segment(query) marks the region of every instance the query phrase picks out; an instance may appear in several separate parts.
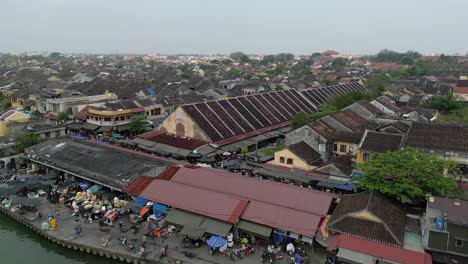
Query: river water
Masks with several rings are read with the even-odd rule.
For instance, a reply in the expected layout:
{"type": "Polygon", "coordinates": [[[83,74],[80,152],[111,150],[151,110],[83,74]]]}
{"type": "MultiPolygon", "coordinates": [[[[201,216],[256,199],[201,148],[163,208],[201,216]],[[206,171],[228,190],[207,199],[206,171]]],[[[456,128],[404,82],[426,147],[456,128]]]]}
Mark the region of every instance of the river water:
{"type": "Polygon", "coordinates": [[[41,263],[60,264],[81,264],[85,263],[94,264],[115,264],[116,261],[76,251],[62,247],[49,241],[38,235],[29,229],[19,224],[7,216],[0,214],[0,263],[11,264],[37,264],[41,263]]]}

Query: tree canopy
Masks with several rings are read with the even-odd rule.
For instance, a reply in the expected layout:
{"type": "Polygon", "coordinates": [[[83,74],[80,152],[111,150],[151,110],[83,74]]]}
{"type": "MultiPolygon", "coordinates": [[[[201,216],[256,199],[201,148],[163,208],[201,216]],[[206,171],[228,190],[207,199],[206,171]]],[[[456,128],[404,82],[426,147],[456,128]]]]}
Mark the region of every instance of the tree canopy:
{"type": "Polygon", "coordinates": [[[327,103],[328,104],[334,107],[339,110],[340,110],[354,103],[355,102],[365,99],[370,99],[370,96],[366,93],[358,91],[353,91],[346,94],[338,96],[333,97],[328,100],[327,103]]]}
{"type": "Polygon", "coordinates": [[[337,58],[332,61],[331,67],[336,70],[341,70],[345,68],[348,64],[348,60],[344,58],[337,58]]]}
{"type": "Polygon", "coordinates": [[[407,58],[408,59],[414,60],[419,58],[423,56],[419,53],[415,51],[408,51],[405,53],[401,53],[394,51],[386,49],[383,49],[385,50],[381,50],[375,57],[376,62],[401,62],[405,58],[406,62],[408,62],[407,58]]]}
{"type": "Polygon", "coordinates": [[[433,109],[436,109],[440,111],[451,112],[455,110],[461,109],[464,105],[463,101],[459,101],[451,94],[443,96],[434,96],[428,100],[425,104],[425,107],[433,109]]]}
{"type": "Polygon", "coordinates": [[[238,61],[242,63],[246,63],[250,62],[250,58],[245,54],[241,52],[234,52],[230,54],[230,58],[233,60],[238,61]]]}
{"type": "Polygon", "coordinates": [[[59,112],[58,115],[58,119],[62,121],[65,121],[69,119],[69,114],[66,112],[59,112]]]}
{"type": "Polygon", "coordinates": [[[310,116],[303,112],[299,112],[292,118],[291,125],[293,129],[296,129],[301,127],[307,124],[310,120],[310,116]]]}
{"type": "Polygon", "coordinates": [[[129,130],[135,133],[138,133],[143,131],[145,127],[145,124],[144,119],[145,119],[144,115],[133,115],[131,118],[130,127],[129,125],[129,130]]]}
{"type": "Polygon", "coordinates": [[[34,145],[38,143],[39,139],[38,135],[32,132],[22,131],[18,131],[14,133],[14,139],[16,144],[15,148],[15,152],[18,153],[22,153],[25,149],[34,145]]]}
{"type": "Polygon", "coordinates": [[[456,180],[460,174],[460,169],[454,162],[442,160],[434,154],[428,153],[421,153],[416,149],[410,148],[406,148],[398,151],[383,153],[375,156],[368,162],[359,166],[365,172],[362,176],[353,178],[357,182],[355,189],[375,190],[387,195],[393,197],[403,203],[410,203],[422,199],[427,194],[443,196],[457,189],[456,180]]]}

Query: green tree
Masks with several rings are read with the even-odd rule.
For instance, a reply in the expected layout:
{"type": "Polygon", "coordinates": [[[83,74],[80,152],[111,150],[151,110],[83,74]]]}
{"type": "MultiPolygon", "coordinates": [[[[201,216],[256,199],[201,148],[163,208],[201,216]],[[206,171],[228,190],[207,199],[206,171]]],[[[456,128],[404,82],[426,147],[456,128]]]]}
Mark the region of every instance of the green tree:
{"type": "Polygon", "coordinates": [[[236,77],[240,77],[241,75],[241,71],[238,69],[233,68],[229,70],[228,73],[229,73],[236,77]]]}
{"type": "Polygon", "coordinates": [[[66,112],[59,112],[58,115],[58,119],[62,121],[65,121],[69,119],[69,114],[66,112]]]}
{"type": "Polygon", "coordinates": [[[348,60],[344,58],[337,58],[332,61],[331,67],[336,70],[341,70],[345,68],[348,64],[348,60]]]}
{"type": "Polygon", "coordinates": [[[322,54],[318,52],[316,52],[312,54],[311,57],[312,58],[318,57],[322,56],[322,54]]]}
{"type": "Polygon", "coordinates": [[[311,119],[314,120],[320,119],[320,118],[333,113],[339,110],[337,107],[328,103],[325,103],[320,106],[320,111],[312,114],[310,116],[311,119]]]}
{"type": "Polygon", "coordinates": [[[409,65],[413,65],[414,63],[414,59],[410,57],[406,56],[402,58],[400,62],[402,64],[409,65]]]}
{"type": "Polygon", "coordinates": [[[222,64],[227,66],[232,64],[232,60],[230,59],[225,59],[221,61],[222,64]]]}
{"type": "Polygon", "coordinates": [[[338,80],[326,80],[324,81],[327,86],[335,85],[339,84],[338,80]]]}
{"type": "Polygon", "coordinates": [[[358,91],[353,91],[346,94],[337,96],[330,98],[327,102],[328,105],[332,106],[337,109],[340,110],[358,101],[366,99],[370,99],[370,96],[366,93],[358,91]]]}
{"type": "Polygon", "coordinates": [[[53,59],[57,59],[61,57],[61,53],[57,52],[53,52],[49,54],[49,57],[53,59]]]}
{"type": "Polygon", "coordinates": [[[275,61],[278,62],[282,62],[284,63],[290,61],[294,59],[294,55],[290,53],[282,53],[275,55],[275,61]]]}
{"type": "Polygon", "coordinates": [[[370,161],[359,166],[365,173],[361,176],[356,178],[356,189],[375,190],[395,198],[403,203],[410,203],[422,199],[428,194],[443,196],[456,190],[457,186],[456,181],[460,175],[460,169],[454,162],[443,160],[433,154],[420,153],[417,149],[410,148],[406,148],[398,151],[383,153],[373,157],[370,161]]]}
{"type": "Polygon", "coordinates": [[[0,110],[5,110],[7,108],[11,107],[11,101],[7,98],[3,98],[2,100],[1,98],[0,105],[0,110]]]}
{"type": "Polygon", "coordinates": [[[139,133],[143,131],[146,125],[144,115],[133,115],[131,118],[130,127],[129,125],[129,130],[135,133],[139,133]]]}
{"type": "Polygon", "coordinates": [[[230,54],[230,58],[233,60],[238,61],[242,63],[246,63],[250,62],[250,58],[245,54],[241,52],[235,52],[230,54]]]}
{"type": "Polygon", "coordinates": [[[390,81],[390,77],[383,73],[375,73],[369,77],[365,84],[365,86],[368,90],[369,91],[369,95],[373,98],[380,96],[382,92],[383,92],[390,81]]]}
{"type": "Polygon", "coordinates": [[[25,149],[34,145],[38,143],[39,141],[39,136],[36,134],[32,132],[22,131],[16,131],[14,134],[14,140],[16,144],[15,148],[15,152],[18,154],[24,152],[25,149]]]}
{"type": "Polygon", "coordinates": [[[463,108],[464,104],[462,101],[459,101],[451,94],[444,96],[434,96],[425,103],[425,107],[433,109],[436,109],[440,111],[450,112],[463,108]]]}
{"type": "Polygon", "coordinates": [[[296,129],[301,127],[307,124],[310,120],[310,116],[303,112],[299,112],[292,118],[291,125],[293,129],[296,129]]]}
{"type": "Polygon", "coordinates": [[[419,53],[415,51],[408,51],[405,53],[401,53],[385,49],[383,50],[382,50],[375,56],[375,60],[378,62],[401,62],[403,58],[407,57],[408,58],[414,60],[419,59],[422,55],[419,53]]]}
{"type": "Polygon", "coordinates": [[[262,60],[263,65],[264,64],[268,64],[273,63],[276,61],[275,55],[265,55],[262,60]]]}

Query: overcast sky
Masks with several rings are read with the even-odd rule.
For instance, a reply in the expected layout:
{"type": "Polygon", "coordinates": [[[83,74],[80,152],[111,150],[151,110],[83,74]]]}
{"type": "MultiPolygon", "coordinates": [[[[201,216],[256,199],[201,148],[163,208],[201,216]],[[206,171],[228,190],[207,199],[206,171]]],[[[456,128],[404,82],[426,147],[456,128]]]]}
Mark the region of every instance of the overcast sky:
{"type": "Polygon", "coordinates": [[[47,51],[98,53],[196,53],[209,54],[239,51],[262,54],[285,52],[304,54],[331,49],[347,54],[363,54],[374,53],[384,48],[402,51],[411,49],[426,53],[457,53],[464,54],[468,52],[468,0],[239,0],[31,0],[0,0],[0,52],[47,51]]]}

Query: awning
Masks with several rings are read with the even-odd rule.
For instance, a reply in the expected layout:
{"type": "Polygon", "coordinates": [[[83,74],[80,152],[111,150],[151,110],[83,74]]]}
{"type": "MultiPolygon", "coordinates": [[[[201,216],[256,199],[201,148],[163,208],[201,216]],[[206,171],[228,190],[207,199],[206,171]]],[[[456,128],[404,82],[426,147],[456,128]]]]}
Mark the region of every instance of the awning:
{"type": "Polygon", "coordinates": [[[175,209],[173,209],[168,212],[166,217],[165,218],[166,221],[172,224],[183,226],[196,227],[200,226],[200,225],[204,219],[204,217],[203,216],[192,213],[186,211],[175,209]]]}
{"type": "Polygon", "coordinates": [[[74,130],[80,130],[82,126],[82,124],[78,123],[69,123],[71,124],[67,124],[66,127],[67,129],[74,130]]]}
{"type": "Polygon", "coordinates": [[[83,123],[85,124],[82,124],[81,128],[85,130],[93,131],[97,130],[100,126],[95,124],[87,123],[83,123]]]}
{"type": "Polygon", "coordinates": [[[120,131],[120,132],[129,130],[131,126],[131,125],[129,122],[128,124],[118,125],[116,126],[116,130],[120,131]]]}
{"type": "Polygon", "coordinates": [[[240,220],[237,225],[237,228],[254,234],[265,238],[269,238],[272,232],[272,228],[271,228],[267,226],[251,222],[250,221],[240,220]]]}
{"type": "Polygon", "coordinates": [[[200,226],[201,228],[206,230],[206,232],[212,234],[216,235],[225,236],[228,234],[232,227],[232,224],[218,220],[212,218],[206,217],[205,217],[203,221],[200,226]]]}
{"type": "Polygon", "coordinates": [[[102,126],[97,130],[100,132],[110,132],[112,129],[112,127],[110,126],[102,126]]]}
{"type": "Polygon", "coordinates": [[[342,248],[340,248],[338,253],[337,256],[339,260],[343,260],[351,263],[368,264],[375,264],[374,257],[369,255],[363,254],[359,252],[349,250],[342,248]]]}
{"type": "Polygon", "coordinates": [[[207,231],[203,228],[197,227],[192,227],[186,226],[182,228],[182,230],[178,233],[181,235],[187,236],[193,239],[200,239],[206,232],[207,231]]]}
{"type": "Polygon", "coordinates": [[[188,228],[185,232],[190,233],[189,229],[192,228],[197,229],[201,229],[196,232],[203,230],[208,233],[216,235],[225,236],[229,232],[232,227],[232,224],[207,217],[182,210],[176,209],[171,209],[167,214],[165,218],[166,222],[177,225],[183,226],[183,229],[188,228]]]}

